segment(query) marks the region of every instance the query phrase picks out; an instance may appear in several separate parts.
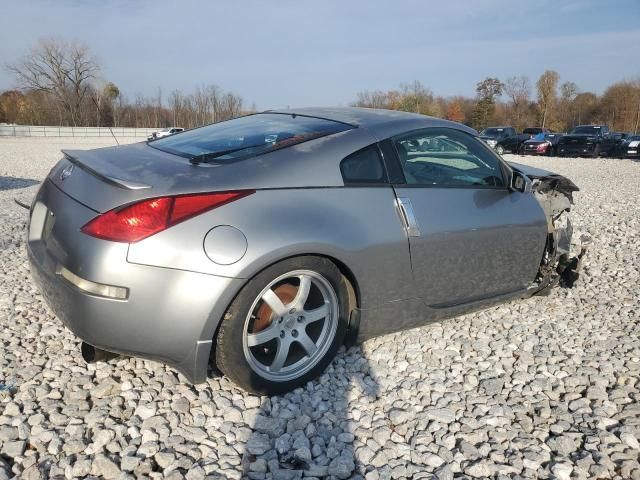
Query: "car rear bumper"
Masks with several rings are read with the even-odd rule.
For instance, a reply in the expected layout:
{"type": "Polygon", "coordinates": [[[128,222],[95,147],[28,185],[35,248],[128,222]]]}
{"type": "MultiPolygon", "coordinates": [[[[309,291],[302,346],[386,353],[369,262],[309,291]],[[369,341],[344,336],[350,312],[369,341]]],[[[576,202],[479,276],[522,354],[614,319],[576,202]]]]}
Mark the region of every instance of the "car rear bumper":
{"type": "Polygon", "coordinates": [[[545,149],[541,150],[540,150],[535,147],[531,147],[524,145],[526,146],[522,149],[522,153],[526,155],[548,155],[549,153],[552,149],[551,147],[546,147],[545,149]]]}
{"type": "Polygon", "coordinates": [[[81,233],[78,227],[95,213],[67,196],[50,182],[45,181],[36,199],[32,212],[27,250],[33,277],[51,310],[75,334],[89,344],[108,351],[160,361],[174,367],[186,376],[189,381],[197,383],[205,380],[213,336],[219,320],[244,281],[240,280],[180,270],[132,264],[125,261],[129,245],[99,240],[81,233]],[[102,296],[90,291],[93,285],[105,285],[126,289],[126,299],[102,296]]]}

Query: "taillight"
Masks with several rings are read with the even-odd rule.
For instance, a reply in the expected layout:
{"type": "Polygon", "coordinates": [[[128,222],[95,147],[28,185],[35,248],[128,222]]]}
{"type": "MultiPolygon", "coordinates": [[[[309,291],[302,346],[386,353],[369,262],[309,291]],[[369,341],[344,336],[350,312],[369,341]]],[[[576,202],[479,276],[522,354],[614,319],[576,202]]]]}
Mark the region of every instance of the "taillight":
{"type": "Polygon", "coordinates": [[[83,233],[102,239],[119,242],[133,243],[139,241],[204,212],[221,206],[253,193],[251,190],[172,196],[143,200],[136,203],[112,210],[96,217],[81,228],[83,233]]]}

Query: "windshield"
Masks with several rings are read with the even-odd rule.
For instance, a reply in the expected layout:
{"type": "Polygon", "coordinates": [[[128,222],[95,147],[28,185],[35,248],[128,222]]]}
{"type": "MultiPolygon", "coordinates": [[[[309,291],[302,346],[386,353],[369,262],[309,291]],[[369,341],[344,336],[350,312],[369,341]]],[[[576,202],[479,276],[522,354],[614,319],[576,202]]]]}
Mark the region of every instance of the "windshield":
{"type": "Polygon", "coordinates": [[[505,128],[498,128],[492,127],[494,128],[487,128],[482,131],[480,135],[482,136],[493,137],[498,137],[503,136],[505,132],[505,128]]]}
{"type": "Polygon", "coordinates": [[[291,114],[265,113],[251,115],[209,125],[184,132],[178,135],[150,141],[149,145],[155,148],[192,159],[199,156],[214,158],[216,162],[226,162],[259,155],[281,148],[344,131],[354,127],[350,125],[330,120],[291,114]]]}
{"type": "Polygon", "coordinates": [[[579,126],[574,128],[571,132],[573,134],[582,134],[597,135],[601,132],[601,128],[596,126],[579,126]]]}

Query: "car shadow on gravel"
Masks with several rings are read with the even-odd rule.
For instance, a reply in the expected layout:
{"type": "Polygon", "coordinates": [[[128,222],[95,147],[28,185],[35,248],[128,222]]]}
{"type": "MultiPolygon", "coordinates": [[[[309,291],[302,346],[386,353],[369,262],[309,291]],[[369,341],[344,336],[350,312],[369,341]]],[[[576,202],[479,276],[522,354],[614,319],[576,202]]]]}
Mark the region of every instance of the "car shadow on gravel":
{"type": "Polygon", "coordinates": [[[245,445],[242,457],[242,478],[263,479],[270,473],[273,479],[292,479],[306,477],[324,478],[329,476],[342,479],[351,478],[359,471],[364,471],[364,466],[358,465],[354,451],[355,428],[361,419],[362,413],[352,400],[357,399],[359,404],[376,401],[379,394],[379,386],[370,369],[369,363],[359,346],[341,351],[322,376],[306,385],[282,396],[264,397],[252,423],[252,432],[245,445]]]}
{"type": "Polygon", "coordinates": [[[15,177],[7,176],[0,176],[0,191],[20,189],[26,188],[40,183],[40,181],[33,179],[15,177]]]}

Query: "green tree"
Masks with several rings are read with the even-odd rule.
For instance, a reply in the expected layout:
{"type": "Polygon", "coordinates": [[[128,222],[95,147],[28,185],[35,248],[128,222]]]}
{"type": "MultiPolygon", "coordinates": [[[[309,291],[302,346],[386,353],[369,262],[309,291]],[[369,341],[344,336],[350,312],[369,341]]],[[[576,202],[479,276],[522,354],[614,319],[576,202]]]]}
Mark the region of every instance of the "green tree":
{"type": "Polygon", "coordinates": [[[481,130],[486,127],[493,116],[495,109],[496,98],[502,94],[503,89],[503,85],[497,78],[489,77],[476,84],[476,89],[478,100],[472,115],[472,124],[477,130],[481,130]]]}
{"type": "Polygon", "coordinates": [[[111,109],[112,117],[112,126],[117,127],[119,123],[119,111],[118,100],[120,97],[120,91],[118,87],[112,82],[108,82],[103,89],[103,96],[106,100],[111,109]]]}

